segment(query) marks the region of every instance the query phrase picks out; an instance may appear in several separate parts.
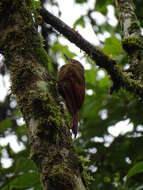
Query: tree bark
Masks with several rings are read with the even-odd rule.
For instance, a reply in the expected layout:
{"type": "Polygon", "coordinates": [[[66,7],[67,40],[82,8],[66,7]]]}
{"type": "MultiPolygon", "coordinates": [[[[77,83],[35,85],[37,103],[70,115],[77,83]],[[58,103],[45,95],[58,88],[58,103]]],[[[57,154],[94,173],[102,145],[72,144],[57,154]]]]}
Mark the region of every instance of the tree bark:
{"type": "Polygon", "coordinates": [[[141,33],[140,24],[138,20],[137,19],[135,12],[135,7],[132,0],[115,0],[115,2],[117,9],[119,17],[120,25],[121,25],[122,33],[124,37],[133,36],[139,36],[141,33]]]}
{"type": "Polygon", "coordinates": [[[31,157],[34,161],[39,169],[44,190],[85,190],[84,180],[82,176],[83,169],[82,168],[81,163],[74,149],[68,124],[65,118],[66,113],[61,103],[61,99],[58,93],[56,81],[52,80],[52,79],[47,71],[48,56],[41,43],[36,29],[33,22],[31,11],[31,0],[1,0],[0,3],[0,26],[0,52],[4,55],[6,60],[10,63],[11,85],[12,94],[16,94],[18,104],[21,110],[27,126],[29,130],[29,140],[31,147],[31,157]]]}
{"type": "Polygon", "coordinates": [[[137,19],[135,12],[135,7],[132,0],[116,0],[115,2],[118,12],[120,23],[122,31],[122,43],[123,47],[127,53],[129,57],[129,62],[130,66],[129,71],[130,69],[130,73],[134,79],[138,80],[139,83],[142,83],[143,79],[143,37],[141,36],[141,32],[140,23],[137,19]]]}

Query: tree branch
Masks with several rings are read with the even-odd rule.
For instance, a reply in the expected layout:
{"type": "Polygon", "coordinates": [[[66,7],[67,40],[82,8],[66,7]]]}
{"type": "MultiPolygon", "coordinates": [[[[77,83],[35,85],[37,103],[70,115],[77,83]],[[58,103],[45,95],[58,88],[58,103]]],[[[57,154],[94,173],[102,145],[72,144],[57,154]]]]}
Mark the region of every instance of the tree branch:
{"type": "Polygon", "coordinates": [[[42,16],[44,20],[46,23],[51,25],[52,26],[58,31],[62,34],[70,41],[76,45],[82,50],[86,52],[90,57],[96,61],[98,66],[102,68],[104,68],[108,71],[113,69],[115,64],[116,64],[115,60],[113,60],[110,58],[105,54],[98,48],[97,48],[86,40],[76,31],[71,28],[58,18],[50,13],[50,12],[44,9],[40,9],[39,12],[42,16]]]}
{"type": "Polygon", "coordinates": [[[72,29],[62,21],[60,19],[53,15],[48,11],[44,9],[40,9],[39,12],[42,16],[44,20],[47,24],[49,24],[62,34],[70,41],[76,45],[82,50],[86,52],[96,63],[99,67],[106,69],[106,70],[110,76],[113,82],[113,89],[117,90],[121,87],[123,87],[128,90],[132,92],[134,92],[141,96],[143,95],[143,85],[136,81],[130,78],[127,73],[124,73],[116,63],[115,60],[112,59],[108,56],[100,49],[94,46],[86,40],[77,32],[72,29]]]}

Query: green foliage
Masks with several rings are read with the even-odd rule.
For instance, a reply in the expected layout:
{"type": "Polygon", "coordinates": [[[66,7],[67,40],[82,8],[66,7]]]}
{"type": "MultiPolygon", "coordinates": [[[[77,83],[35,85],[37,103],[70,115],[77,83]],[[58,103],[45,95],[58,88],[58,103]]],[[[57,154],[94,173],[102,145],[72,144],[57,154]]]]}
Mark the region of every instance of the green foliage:
{"type": "Polygon", "coordinates": [[[73,58],[76,54],[73,52],[69,51],[68,46],[67,45],[63,45],[61,44],[57,41],[53,44],[52,49],[55,53],[60,53],[63,59],[64,58],[65,59],[64,55],[65,53],[68,57],[73,58]]]}
{"type": "Polygon", "coordinates": [[[79,25],[83,27],[84,29],[85,25],[84,16],[80,16],[82,17],[78,17],[80,18],[76,20],[73,26],[74,30],[78,24],[79,25]]]}
{"type": "Polygon", "coordinates": [[[13,157],[14,161],[13,166],[7,169],[3,169],[2,173],[1,174],[3,175],[7,173],[12,174],[6,178],[4,183],[1,188],[3,190],[10,190],[8,189],[14,190],[19,189],[19,190],[28,188],[33,187],[36,189],[34,190],[42,190],[40,183],[40,177],[36,167],[32,160],[28,159],[27,156],[27,152],[26,151],[20,152],[17,154],[15,155],[13,152],[13,157]]]}
{"type": "Polygon", "coordinates": [[[28,170],[31,171],[29,170],[33,171],[36,171],[36,167],[32,160],[30,159],[24,158],[22,157],[18,159],[16,163],[15,170],[15,174],[17,174],[21,172],[27,172],[28,170]]]}
{"type": "Polygon", "coordinates": [[[7,118],[7,119],[0,121],[0,133],[4,133],[4,132],[12,127],[12,121],[11,120],[7,118]]]}
{"type": "Polygon", "coordinates": [[[105,44],[103,50],[104,52],[112,58],[116,60],[118,64],[124,65],[125,66],[128,61],[127,54],[126,56],[125,52],[122,47],[121,41],[114,36],[112,34],[112,36],[108,38],[105,40],[105,44]]]}
{"type": "Polygon", "coordinates": [[[143,173],[143,161],[139,162],[137,162],[129,171],[127,175],[127,179],[131,178],[131,177],[140,173],[143,173]]]}
{"type": "Polygon", "coordinates": [[[40,0],[31,0],[31,8],[34,15],[35,19],[37,19],[38,15],[37,9],[40,8],[40,0]]]}
{"type": "Polygon", "coordinates": [[[133,1],[135,4],[136,10],[135,8],[137,17],[138,18],[140,22],[142,27],[143,27],[143,20],[142,7],[142,0],[133,0],[133,1]]]}
{"type": "Polygon", "coordinates": [[[40,184],[39,178],[39,174],[37,173],[27,173],[20,175],[16,177],[16,178],[9,182],[8,181],[8,185],[7,185],[0,190],[20,190],[25,189],[30,187],[34,187],[35,189],[36,190],[42,190],[42,189],[39,184],[40,184]]]}
{"type": "Polygon", "coordinates": [[[76,0],[76,3],[80,3],[81,4],[87,2],[87,0],[76,0]]]}
{"type": "Polygon", "coordinates": [[[125,57],[125,53],[122,47],[121,42],[121,41],[114,36],[110,36],[112,37],[106,39],[105,41],[105,45],[103,51],[104,49],[104,52],[113,58],[119,61],[120,60],[124,57],[125,57]]]}
{"type": "Polygon", "coordinates": [[[40,1],[38,0],[31,0],[31,4],[34,10],[37,10],[40,6],[40,1]]]}
{"type": "Polygon", "coordinates": [[[102,13],[102,14],[106,14],[107,12],[107,5],[112,4],[112,0],[108,0],[100,1],[102,0],[97,0],[95,6],[96,10],[102,13]]]}

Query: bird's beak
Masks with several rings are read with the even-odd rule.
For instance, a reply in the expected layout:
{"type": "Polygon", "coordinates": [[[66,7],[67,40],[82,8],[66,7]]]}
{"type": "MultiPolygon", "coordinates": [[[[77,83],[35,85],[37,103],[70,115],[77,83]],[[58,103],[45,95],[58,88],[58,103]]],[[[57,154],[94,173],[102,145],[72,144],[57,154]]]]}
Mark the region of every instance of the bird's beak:
{"type": "Polygon", "coordinates": [[[68,62],[69,64],[71,60],[65,53],[64,56],[68,62]]]}

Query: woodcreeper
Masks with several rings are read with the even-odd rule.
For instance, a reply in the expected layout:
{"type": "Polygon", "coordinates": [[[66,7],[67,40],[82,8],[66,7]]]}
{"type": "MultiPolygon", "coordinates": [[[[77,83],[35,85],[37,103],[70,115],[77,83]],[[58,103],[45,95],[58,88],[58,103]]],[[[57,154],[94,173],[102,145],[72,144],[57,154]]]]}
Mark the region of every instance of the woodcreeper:
{"type": "Polygon", "coordinates": [[[64,55],[67,61],[67,64],[61,67],[61,68],[58,74],[58,83],[59,91],[61,95],[64,99],[69,112],[71,114],[72,118],[72,131],[75,137],[76,137],[77,133],[78,123],[78,113],[84,101],[85,93],[85,86],[84,69],[82,65],[79,61],[72,59],[69,58],[65,55],[64,55]]]}

